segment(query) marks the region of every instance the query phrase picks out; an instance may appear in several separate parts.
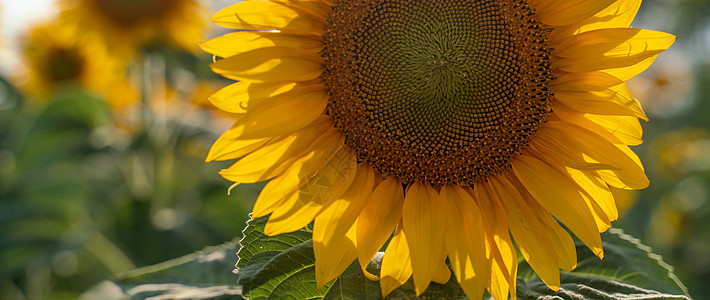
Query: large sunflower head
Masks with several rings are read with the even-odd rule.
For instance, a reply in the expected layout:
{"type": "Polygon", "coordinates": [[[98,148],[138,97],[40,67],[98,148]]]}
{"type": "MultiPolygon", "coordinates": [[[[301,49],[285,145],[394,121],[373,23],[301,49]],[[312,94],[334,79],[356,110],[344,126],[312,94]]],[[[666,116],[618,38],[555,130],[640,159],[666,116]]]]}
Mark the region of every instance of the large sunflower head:
{"type": "Polygon", "coordinates": [[[67,28],[55,23],[46,23],[32,27],[22,40],[22,57],[23,61],[21,74],[18,79],[23,82],[23,89],[37,99],[45,99],[62,86],[68,84],[76,84],[98,93],[107,98],[108,102],[114,106],[122,106],[134,100],[136,95],[123,75],[126,62],[109,55],[103,44],[91,39],[77,40],[67,28]]]}
{"type": "Polygon", "coordinates": [[[202,44],[203,49],[221,58],[212,65],[213,71],[238,81],[213,95],[210,100],[223,110],[242,114],[234,126],[215,142],[207,160],[242,158],[220,174],[233,182],[248,183],[270,179],[254,205],[254,216],[270,215],[266,234],[292,232],[314,221],[313,240],[316,259],[316,278],[320,286],[340,275],[356,257],[363,268],[390,237],[379,279],[385,295],[412,277],[418,294],[423,292],[431,281],[445,283],[450,278],[445,259],[469,298],[478,299],[486,288],[497,300],[515,294],[517,256],[514,244],[549,288],[559,289],[559,269],[570,270],[576,266],[575,245],[563,224],[601,258],[603,253],[600,235],[619,216],[610,188],[639,189],[649,185],[641,163],[628,146],[642,143],[638,118],[646,118],[637,101],[629,93],[624,82],[647,68],[658,54],[674,43],[672,34],[628,28],[640,5],[641,0],[485,0],[391,0],[270,0],[240,2],[213,15],[214,23],[238,30],[202,44]]]}
{"type": "Polygon", "coordinates": [[[83,35],[95,35],[102,38],[106,44],[117,52],[124,51],[130,52],[140,45],[157,40],[173,43],[188,50],[195,49],[195,44],[203,40],[203,30],[206,26],[204,8],[194,0],[62,0],[63,17],[68,21],[76,25],[78,34],[83,35]]]}

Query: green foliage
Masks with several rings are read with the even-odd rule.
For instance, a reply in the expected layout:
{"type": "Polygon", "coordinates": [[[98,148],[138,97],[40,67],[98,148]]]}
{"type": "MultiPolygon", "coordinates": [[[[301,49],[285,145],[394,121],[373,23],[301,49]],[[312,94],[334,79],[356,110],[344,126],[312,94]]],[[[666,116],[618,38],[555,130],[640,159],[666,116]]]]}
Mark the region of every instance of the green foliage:
{"type": "Polygon", "coordinates": [[[688,299],[686,288],[673,272],[673,268],[664,262],[660,256],[653,253],[649,247],[640,243],[640,241],[626,234],[620,229],[613,228],[602,235],[605,254],[603,260],[598,259],[582,242],[577,242],[578,266],[573,272],[561,272],[561,287],[559,292],[552,292],[534,273],[528,264],[524,262],[519,265],[519,274],[523,277],[518,280],[518,299],[537,299],[542,295],[556,296],[566,299],[688,299]]]}
{"type": "MultiPolygon", "coordinates": [[[[244,296],[250,299],[268,299],[273,296],[284,297],[295,299],[377,299],[381,298],[379,283],[368,280],[363,274],[358,263],[354,262],[342,275],[319,290],[316,286],[315,275],[315,261],[311,239],[311,233],[307,228],[291,233],[274,236],[268,236],[263,233],[268,218],[264,217],[248,221],[241,244],[238,267],[239,283],[243,288],[244,296]]],[[[448,284],[444,285],[433,283],[431,287],[423,296],[433,299],[453,299],[460,298],[463,293],[453,279],[448,284]]],[[[410,299],[416,297],[414,287],[411,281],[391,294],[389,298],[394,299],[410,299]]],[[[378,274],[382,255],[378,255],[369,263],[368,270],[374,274],[378,274]]]]}
{"type": "Polygon", "coordinates": [[[585,299],[596,300],[614,300],[625,299],[629,300],[633,299],[637,300],[672,299],[691,299],[684,295],[676,295],[663,293],[648,289],[641,288],[621,281],[617,281],[609,278],[594,276],[598,274],[579,275],[572,273],[566,273],[561,276],[561,286],[559,291],[553,292],[543,283],[539,279],[526,282],[524,281],[519,282],[517,288],[517,299],[524,300],[534,300],[552,296],[567,300],[585,299]]]}
{"type": "MultiPolygon", "coordinates": [[[[611,229],[604,237],[605,260],[600,260],[580,242],[577,247],[579,265],[573,273],[562,272],[562,289],[556,293],[547,288],[536,276],[526,263],[521,263],[519,273],[528,275],[519,279],[518,292],[520,299],[535,299],[541,295],[558,296],[567,299],[581,299],[573,297],[580,295],[592,299],[641,299],[642,295],[651,299],[674,298],[686,299],[686,289],[673,273],[671,268],[647,247],[618,229],[611,229]]],[[[315,263],[309,231],[305,229],[292,233],[271,237],[263,234],[266,218],[248,221],[240,252],[240,261],[238,265],[239,282],[243,287],[244,296],[251,299],[267,299],[272,296],[289,297],[296,299],[364,299],[380,299],[379,285],[366,279],[355,261],[340,277],[319,291],[315,285],[315,263]]],[[[453,276],[447,285],[432,284],[423,296],[432,299],[459,299],[464,297],[453,276]]],[[[411,281],[394,291],[389,298],[398,299],[413,299],[416,295],[411,281]]],[[[373,274],[379,274],[379,255],[369,264],[373,274]]]]}
{"type": "MultiPolygon", "coordinates": [[[[190,106],[188,94],[176,96],[171,104],[183,109],[182,113],[159,114],[138,103],[134,109],[142,114],[129,123],[124,111],[113,109],[102,99],[78,86],[65,85],[48,99],[27,99],[0,77],[0,233],[3,237],[0,245],[0,299],[75,299],[82,292],[111,275],[185,255],[205,246],[232,238],[246,220],[250,201],[258,192],[259,185],[239,187],[228,197],[225,189],[228,183],[216,174],[225,163],[205,164],[204,159],[210,143],[216,139],[218,133],[209,122],[215,116],[208,111],[190,106]],[[184,116],[187,111],[192,113],[189,120],[184,116]]],[[[161,54],[154,54],[153,61],[160,59],[161,54]]]]}
{"type": "Polygon", "coordinates": [[[104,281],[82,295],[86,299],[118,299],[122,298],[141,299],[158,296],[168,299],[241,299],[241,288],[235,285],[234,276],[231,271],[231,266],[236,259],[235,253],[238,247],[237,242],[229,242],[222,245],[206,248],[195,253],[161,263],[117,275],[117,279],[113,281],[104,281]]]}
{"type": "MultiPolygon", "coordinates": [[[[268,236],[263,233],[268,218],[259,218],[247,220],[247,225],[243,231],[243,237],[240,241],[240,244],[250,246],[241,248],[238,253],[239,259],[236,266],[238,268],[243,268],[247,266],[247,262],[251,261],[253,256],[258,254],[262,256],[274,256],[283,251],[307,242],[311,237],[311,233],[304,229],[282,236],[268,236]]],[[[262,260],[259,258],[255,258],[252,264],[258,260],[262,260]]]]}
{"type": "MultiPolygon", "coordinates": [[[[108,286],[106,282],[89,292],[107,291],[118,286],[124,295],[141,298],[149,294],[137,294],[136,291],[164,297],[188,291],[197,299],[222,299],[227,295],[236,299],[242,296],[249,299],[382,299],[378,282],[368,280],[363,274],[358,263],[354,262],[342,275],[320,289],[315,286],[315,262],[310,232],[307,228],[291,233],[267,237],[263,232],[268,217],[248,220],[238,253],[237,276],[224,277],[233,260],[227,259],[206,259],[206,257],[230,257],[237,246],[231,243],[151,267],[124,274],[123,278],[108,286]],[[213,287],[219,291],[206,290],[213,287]]],[[[619,229],[611,229],[603,234],[605,258],[601,261],[583,244],[577,243],[578,267],[572,272],[561,272],[561,286],[558,292],[550,290],[536,275],[524,261],[520,263],[516,298],[524,300],[551,297],[555,299],[596,299],[601,300],[624,299],[689,299],[686,288],[675,276],[671,267],[649,248],[619,229]]],[[[466,299],[453,276],[445,285],[432,283],[420,299],[466,299]]],[[[417,299],[413,284],[411,280],[390,294],[387,299],[417,299]]],[[[368,271],[378,275],[382,256],[382,251],[369,263],[368,271]]]]}

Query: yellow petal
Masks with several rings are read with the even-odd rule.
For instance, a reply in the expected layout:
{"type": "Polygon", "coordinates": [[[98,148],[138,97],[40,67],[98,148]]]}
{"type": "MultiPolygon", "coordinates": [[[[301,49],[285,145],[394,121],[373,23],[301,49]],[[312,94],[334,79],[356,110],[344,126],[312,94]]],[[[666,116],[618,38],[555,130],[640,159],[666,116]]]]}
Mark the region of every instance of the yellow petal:
{"type": "MultiPolygon", "coordinates": [[[[522,152],[523,154],[534,157],[540,160],[557,171],[559,173],[566,177],[575,184],[593,217],[597,226],[597,230],[600,232],[604,232],[611,227],[610,222],[611,221],[601,207],[593,200],[591,195],[600,195],[607,196],[598,190],[596,182],[589,180],[583,170],[578,170],[565,165],[558,160],[559,156],[546,154],[536,151],[534,147],[529,147],[522,152]]],[[[599,176],[595,173],[591,173],[596,179],[599,176]]],[[[606,187],[605,183],[602,181],[600,182],[606,187]]]]}
{"type": "Polygon", "coordinates": [[[551,242],[557,254],[559,268],[567,271],[571,271],[576,267],[577,263],[576,247],[574,241],[567,231],[563,229],[547,210],[541,207],[532,198],[531,201],[527,201],[531,210],[538,218],[544,227],[551,242]]]}
{"type": "MultiPolygon", "coordinates": [[[[555,46],[555,50],[553,54],[560,58],[553,63],[553,67],[567,72],[587,72],[601,70],[607,70],[623,68],[637,68],[641,62],[660,53],[672,45],[675,39],[673,35],[656,31],[632,28],[607,28],[581,33],[572,37],[555,46]]],[[[626,80],[624,77],[619,79],[626,80]]]]}
{"type": "Polygon", "coordinates": [[[309,14],[319,19],[326,19],[331,15],[332,9],[333,4],[329,4],[322,0],[301,0],[297,1],[287,0],[269,0],[275,2],[287,4],[295,9],[297,9],[309,14]]]}
{"type": "Polygon", "coordinates": [[[250,51],[219,60],[211,64],[211,68],[214,72],[230,79],[241,81],[242,80],[257,82],[296,82],[313,80],[317,78],[321,75],[323,68],[323,61],[316,51],[298,49],[283,47],[268,47],[250,51]]]}
{"type": "Polygon", "coordinates": [[[290,82],[256,83],[247,81],[240,81],[227,86],[209,97],[210,102],[218,108],[229,113],[247,113],[247,108],[260,102],[268,98],[283,94],[292,90],[296,87],[296,83],[290,82]]]}
{"type": "Polygon", "coordinates": [[[612,193],[604,181],[592,170],[580,170],[566,166],[560,156],[554,153],[544,152],[537,151],[537,147],[530,147],[523,152],[526,153],[531,153],[536,157],[569,177],[575,182],[580,190],[585,201],[593,213],[600,233],[611,227],[610,222],[618,218],[618,214],[612,193]]]}
{"type": "Polygon", "coordinates": [[[445,210],[444,222],[446,230],[444,241],[453,272],[469,299],[480,299],[490,279],[490,262],[486,255],[484,228],[480,209],[471,195],[460,187],[455,185],[444,185],[441,189],[438,201],[441,209],[445,210]]]}
{"type": "Polygon", "coordinates": [[[603,164],[596,162],[587,162],[580,158],[578,153],[573,153],[568,149],[561,149],[561,148],[548,141],[549,135],[542,134],[531,141],[530,146],[527,150],[537,153],[540,156],[550,157],[561,164],[575,169],[588,171],[605,170],[617,170],[618,167],[603,164]]]}
{"type": "MultiPolygon", "coordinates": [[[[280,174],[288,167],[290,163],[302,157],[312,149],[313,143],[332,127],[332,122],[329,117],[324,117],[317,120],[308,126],[287,136],[278,138],[272,139],[267,143],[262,144],[260,148],[247,155],[226,169],[219,172],[225,178],[231,181],[241,183],[251,183],[263,181],[274,177],[280,174]]],[[[240,144],[242,140],[238,139],[231,139],[236,144],[240,144]]]]}
{"type": "Polygon", "coordinates": [[[603,232],[612,226],[610,222],[617,219],[618,215],[613,196],[605,182],[598,177],[595,173],[566,168],[564,172],[568,173],[571,179],[573,179],[579,188],[583,191],[582,195],[593,213],[596,221],[599,232],[603,232]]]}
{"type": "Polygon", "coordinates": [[[387,297],[393,290],[399,287],[408,281],[412,274],[412,266],[409,248],[407,238],[404,233],[400,221],[400,223],[385,252],[382,262],[380,277],[380,284],[383,298],[387,297]]]}
{"type": "MultiPolygon", "coordinates": [[[[279,138],[273,139],[269,142],[264,144],[259,148],[238,161],[228,168],[220,171],[220,175],[226,179],[236,183],[253,183],[263,181],[271,178],[281,173],[288,167],[285,163],[299,158],[304,155],[308,149],[297,149],[300,155],[294,156],[285,156],[282,154],[291,154],[295,152],[292,148],[293,143],[297,140],[295,135],[284,138],[279,138]],[[264,157],[264,161],[259,159],[264,157]]],[[[235,144],[239,144],[242,140],[238,140],[235,144]]]]}
{"type": "Polygon", "coordinates": [[[584,32],[604,28],[624,28],[630,26],[640,7],[642,0],[622,0],[620,1],[616,1],[610,6],[583,22],[579,29],[579,32],[584,32]]]}
{"type": "Polygon", "coordinates": [[[230,129],[220,136],[211,148],[206,159],[206,162],[227,160],[239,158],[248,154],[262,147],[263,145],[272,140],[272,138],[262,138],[243,140],[237,139],[233,133],[234,131],[230,129]]]}
{"type": "Polygon", "coordinates": [[[511,233],[522,255],[531,267],[547,286],[554,290],[559,290],[559,271],[556,253],[543,225],[524,201],[515,187],[502,176],[498,175],[489,177],[489,181],[480,184],[474,191],[479,199],[501,206],[506,218],[511,233]]]}
{"type": "MultiPolygon", "coordinates": [[[[589,115],[585,115],[585,118],[600,126],[620,140],[624,144],[632,146],[641,144],[643,142],[642,138],[643,130],[638,119],[633,117],[623,116],[609,116],[589,115]]],[[[598,130],[585,126],[581,126],[594,131],[596,134],[598,130]]]]}
{"type": "Polygon", "coordinates": [[[537,137],[546,139],[548,142],[557,146],[561,154],[575,155],[586,162],[599,163],[616,167],[614,170],[600,171],[600,174],[614,174],[623,184],[622,188],[640,189],[647,187],[649,183],[639,159],[626,145],[620,144],[614,144],[601,136],[589,130],[567,122],[549,121],[540,130],[537,137]]]}
{"type": "Polygon", "coordinates": [[[257,49],[268,47],[284,47],[298,49],[308,49],[316,52],[323,47],[322,41],[314,37],[308,36],[288,34],[270,31],[239,31],[226,34],[199,44],[203,51],[210,53],[219,57],[228,57],[257,49]]]}
{"type": "Polygon", "coordinates": [[[314,166],[325,164],[320,167],[316,167],[315,172],[310,176],[303,172],[299,173],[304,175],[300,188],[277,208],[272,213],[264,231],[275,234],[294,231],[309,224],[321,210],[325,204],[339,198],[350,186],[355,176],[357,165],[355,152],[350,146],[342,144],[324,156],[314,156],[311,160],[322,160],[314,162],[314,166]]]}
{"type": "MultiPolygon", "coordinates": [[[[482,199],[477,196],[475,192],[469,190],[469,192],[480,206],[484,225],[487,225],[488,230],[485,229],[487,252],[490,252],[491,270],[491,277],[488,289],[489,293],[496,299],[508,299],[509,290],[513,299],[515,299],[517,270],[518,256],[511,239],[508,227],[502,207],[497,202],[493,202],[487,197],[482,199]]],[[[482,189],[483,187],[476,185],[473,189],[482,189]]]]}
{"type": "Polygon", "coordinates": [[[427,184],[416,182],[409,186],[406,192],[404,203],[402,210],[403,229],[407,236],[411,255],[415,289],[418,296],[425,291],[438,267],[439,261],[443,256],[443,248],[444,228],[442,220],[445,218],[446,214],[442,213],[437,204],[437,200],[438,196],[434,188],[427,184]]]}
{"type": "Polygon", "coordinates": [[[451,276],[451,272],[447,265],[446,264],[445,259],[446,261],[446,256],[443,257],[443,258],[439,260],[439,264],[436,268],[433,276],[432,277],[432,282],[434,282],[440,284],[445,284],[450,280],[451,276]]]}
{"type": "Polygon", "coordinates": [[[581,194],[572,181],[546,164],[535,158],[519,154],[511,163],[515,174],[520,182],[540,205],[550,212],[580,238],[597,256],[602,257],[603,253],[600,236],[594,219],[581,194]]]}
{"type": "Polygon", "coordinates": [[[643,131],[637,117],[585,114],[563,108],[555,108],[553,111],[554,115],[558,116],[561,120],[572,123],[589,130],[616,144],[637,145],[641,144],[643,131]]]}
{"type": "Polygon", "coordinates": [[[233,29],[258,30],[272,30],[276,29],[286,33],[322,35],[325,31],[325,20],[311,16],[302,14],[297,10],[283,2],[279,3],[271,1],[243,1],[230,6],[223,9],[214,14],[211,21],[222,27],[233,29]]]}
{"type": "Polygon", "coordinates": [[[601,71],[605,72],[622,80],[626,81],[632,78],[646,70],[654,62],[658,55],[654,55],[640,61],[640,62],[625,67],[621,67],[609,68],[601,70],[601,71]]]}
{"type": "MultiPolygon", "coordinates": [[[[374,172],[368,164],[364,163],[358,165],[353,183],[343,195],[334,201],[328,202],[315,219],[313,234],[314,252],[316,259],[316,280],[320,288],[327,282],[340,275],[346,266],[342,266],[345,262],[344,257],[349,257],[348,255],[336,253],[340,243],[351,243],[355,246],[356,219],[369,199],[375,180],[374,172]],[[345,236],[349,237],[347,241],[343,240],[345,236]]],[[[353,260],[357,255],[357,250],[353,248],[353,260]]]]}
{"type": "Polygon", "coordinates": [[[307,126],[323,115],[325,109],[328,101],[328,96],[326,92],[322,90],[314,90],[295,94],[285,94],[281,96],[267,99],[261,104],[251,108],[234,125],[234,134],[239,136],[240,139],[248,139],[277,136],[291,133],[307,126]]]}
{"type": "Polygon", "coordinates": [[[375,254],[384,244],[392,234],[401,218],[404,195],[401,183],[396,177],[390,177],[378,185],[369,197],[369,201],[364,208],[358,218],[357,236],[358,254],[358,259],[363,272],[375,254]]]}
{"type": "Polygon", "coordinates": [[[313,239],[314,243],[321,243],[327,245],[333,242],[335,238],[343,236],[355,221],[366,204],[373,189],[375,181],[374,170],[366,163],[362,163],[358,165],[356,173],[352,183],[346,192],[341,196],[334,200],[327,203],[321,212],[315,219],[315,223],[313,233],[313,239]]]}
{"type": "Polygon", "coordinates": [[[319,289],[323,287],[328,282],[341,275],[357,257],[357,252],[355,243],[356,233],[356,226],[351,225],[345,234],[331,237],[328,243],[316,240],[315,235],[315,229],[321,227],[320,232],[327,230],[329,228],[323,228],[324,224],[316,217],[314,227],[314,236],[313,241],[314,253],[316,261],[316,282],[319,289]]]}
{"type": "Polygon", "coordinates": [[[325,158],[336,149],[343,145],[343,137],[338,130],[334,128],[322,134],[324,135],[314,142],[313,149],[306,155],[292,163],[284,173],[270,181],[262,190],[253,208],[253,214],[255,218],[264,216],[270,213],[290,197],[297,193],[299,188],[306,184],[305,178],[311,178],[325,163],[325,158]]]}
{"type": "Polygon", "coordinates": [[[529,2],[533,3],[536,10],[536,16],[545,24],[553,26],[561,26],[580,22],[594,15],[602,10],[612,4],[616,0],[597,0],[593,1],[575,0],[562,0],[554,1],[532,0],[529,2]]]}
{"type": "MultiPolygon", "coordinates": [[[[628,175],[616,170],[596,170],[597,174],[609,185],[617,188],[629,190],[642,189],[648,187],[649,183],[648,178],[645,177],[645,174],[641,175],[636,175],[636,177],[630,178],[626,176],[628,175]]],[[[640,169],[643,173],[643,167],[637,155],[628,147],[624,145],[615,145],[624,155],[632,160],[637,168],[636,172],[640,169]]]]}
{"type": "Polygon", "coordinates": [[[583,181],[579,180],[578,182],[581,187],[588,191],[592,200],[596,202],[596,203],[605,214],[609,221],[613,221],[617,220],[619,215],[617,206],[612,192],[608,185],[593,172],[583,171],[583,175],[590,181],[581,183],[583,181]],[[589,190],[593,188],[595,193],[593,193],[589,190]],[[591,187],[593,183],[594,187],[591,187]]]}
{"type": "Polygon", "coordinates": [[[543,229],[553,246],[557,254],[557,261],[560,268],[564,270],[570,271],[574,269],[577,264],[576,247],[574,241],[567,231],[561,227],[555,219],[551,216],[549,211],[542,207],[520,183],[517,179],[509,179],[510,183],[513,184],[520,193],[524,202],[536,218],[537,217],[544,229],[543,229]]]}
{"type": "Polygon", "coordinates": [[[574,34],[605,28],[628,28],[636,15],[641,4],[641,0],[623,0],[621,1],[616,1],[603,10],[591,17],[579,23],[573,24],[566,26],[555,28],[549,37],[550,44],[556,44],[574,34]]]}
{"type": "Polygon", "coordinates": [[[563,105],[580,112],[586,113],[608,115],[619,115],[634,116],[648,120],[639,103],[631,95],[625,83],[615,77],[603,72],[584,72],[580,73],[568,73],[561,76],[553,83],[554,95],[557,100],[563,105]]]}

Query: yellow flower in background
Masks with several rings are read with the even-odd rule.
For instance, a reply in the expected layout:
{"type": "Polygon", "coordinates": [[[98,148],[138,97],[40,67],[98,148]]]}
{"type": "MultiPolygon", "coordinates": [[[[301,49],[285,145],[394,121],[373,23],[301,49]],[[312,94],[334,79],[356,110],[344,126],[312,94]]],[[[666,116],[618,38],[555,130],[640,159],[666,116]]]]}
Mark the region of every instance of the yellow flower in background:
{"type": "Polygon", "coordinates": [[[21,74],[18,79],[23,81],[22,88],[30,95],[41,100],[48,98],[61,86],[67,84],[78,84],[101,95],[114,107],[120,107],[137,100],[137,94],[124,77],[127,62],[116,58],[109,55],[104,45],[91,39],[77,40],[67,28],[54,23],[44,23],[31,28],[22,41],[22,67],[21,74]]]}
{"type": "Polygon", "coordinates": [[[76,34],[84,36],[88,35],[101,38],[111,50],[122,55],[131,55],[140,46],[155,40],[172,43],[189,50],[196,50],[196,44],[203,40],[203,31],[206,27],[206,10],[194,0],[62,0],[61,5],[63,19],[76,26],[76,34]]]}
{"type": "Polygon", "coordinates": [[[212,95],[211,102],[227,112],[243,114],[213,145],[207,161],[242,158],[220,174],[237,184],[269,180],[254,205],[253,217],[270,216],[264,233],[274,235],[297,230],[314,221],[313,239],[319,287],[340,275],[357,257],[367,277],[379,279],[384,296],[412,277],[418,295],[432,282],[445,283],[450,279],[447,256],[454,274],[469,298],[480,299],[486,288],[497,300],[515,296],[517,257],[513,241],[535,272],[553,290],[560,289],[559,269],[572,270],[577,264],[573,238],[557,221],[561,222],[599,257],[604,256],[600,236],[619,215],[610,188],[644,189],[649,183],[640,160],[627,146],[642,143],[639,118],[647,119],[624,83],[646,69],[675,39],[671,34],[629,27],[640,5],[641,0],[494,0],[486,1],[432,0],[415,1],[313,0],[242,1],[219,12],[211,19],[220,26],[240,30],[201,44],[203,49],[221,58],[212,65],[213,71],[237,82],[212,95]],[[394,233],[383,256],[379,278],[365,271],[367,263],[394,233]]]}

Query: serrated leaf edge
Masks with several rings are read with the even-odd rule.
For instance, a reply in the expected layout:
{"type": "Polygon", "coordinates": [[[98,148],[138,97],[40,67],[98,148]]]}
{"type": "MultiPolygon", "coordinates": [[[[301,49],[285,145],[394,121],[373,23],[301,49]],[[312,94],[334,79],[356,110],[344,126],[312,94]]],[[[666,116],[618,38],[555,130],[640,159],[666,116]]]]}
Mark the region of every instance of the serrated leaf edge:
{"type": "Polygon", "coordinates": [[[668,271],[667,276],[681,289],[685,296],[690,297],[687,287],[683,284],[674,272],[674,267],[664,261],[662,256],[658,254],[652,252],[652,248],[644,244],[638,239],[630,235],[625,233],[622,229],[618,228],[611,228],[606,232],[617,236],[621,239],[626,241],[632,244],[641,250],[647,253],[647,257],[657,262],[659,266],[667,270],[668,271]]]}
{"type": "MultiPolygon", "coordinates": [[[[249,216],[249,220],[247,220],[246,225],[242,231],[241,230],[242,236],[242,238],[238,240],[239,246],[239,250],[243,249],[244,247],[243,242],[246,238],[247,236],[248,235],[244,232],[249,229],[250,223],[251,222],[255,220],[252,217],[252,213],[250,212],[248,216],[249,216]]],[[[237,273],[239,268],[237,267],[240,263],[242,259],[241,256],[238,255],[239,251],[238,250],[236,254],[238,259],[235,265],[236,270],[233,270],[233,273],[237,273]]]]}

